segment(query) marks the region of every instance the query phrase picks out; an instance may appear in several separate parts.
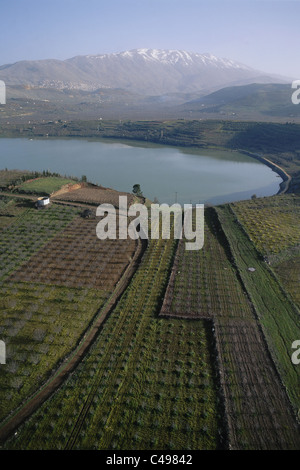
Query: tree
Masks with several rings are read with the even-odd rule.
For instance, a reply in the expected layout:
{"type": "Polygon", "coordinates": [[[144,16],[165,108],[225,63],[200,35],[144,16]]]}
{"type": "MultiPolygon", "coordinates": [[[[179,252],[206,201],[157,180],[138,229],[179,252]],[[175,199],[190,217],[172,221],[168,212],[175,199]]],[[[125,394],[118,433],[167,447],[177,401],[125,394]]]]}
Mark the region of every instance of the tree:
{"type": "Polygon", "coordinates": [[[139,197],[142,197],[143,195],[139,184],[135,184],[133,187],[133,191],[132,189],[133,194],[134,194],[139,197]]]}

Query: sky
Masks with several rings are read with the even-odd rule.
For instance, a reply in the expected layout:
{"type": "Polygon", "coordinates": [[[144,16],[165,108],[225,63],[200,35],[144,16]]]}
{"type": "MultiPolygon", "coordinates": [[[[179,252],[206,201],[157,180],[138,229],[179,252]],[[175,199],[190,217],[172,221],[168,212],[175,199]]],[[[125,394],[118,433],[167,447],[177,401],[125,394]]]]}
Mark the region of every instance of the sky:
{"type": "Polygon", "coordinates": [[[89,55],[120,52],[138,48],[177,49],[201,53],[209,53],[241,62],[255,69],[300,80],[299,42],[300,38],[300,0],[0,0],[1,25],[0,30],[0,65],[13,63],[22,60],[55,59],[63,60],[78,55],[89,55]]]}

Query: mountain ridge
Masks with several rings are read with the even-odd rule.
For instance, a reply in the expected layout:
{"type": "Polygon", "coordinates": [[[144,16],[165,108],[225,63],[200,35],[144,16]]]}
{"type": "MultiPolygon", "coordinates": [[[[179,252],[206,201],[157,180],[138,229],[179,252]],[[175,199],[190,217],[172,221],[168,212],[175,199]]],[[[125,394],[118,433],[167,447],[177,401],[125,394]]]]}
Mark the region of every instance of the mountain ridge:
{"type": "Polygon", "coordinates": [[[285,80],[257,70],[230,59],[220,58],[208,53],[203,54],[174,49],[149,49],[141,48],[117,53],[89,55],[78,55],[65,60],[49,59],[22,61],[0,66],[0,79],[5,81],[8,86],[34,86],[42,88],[94,91],[100,88],[119,88],[143,95],[162,95],[168,93],[187,93],[200,91],[210,88],[217,89],[232,85],[241,85],[252,80],[263,83],[270,82],[281,83],[285,80]]]}

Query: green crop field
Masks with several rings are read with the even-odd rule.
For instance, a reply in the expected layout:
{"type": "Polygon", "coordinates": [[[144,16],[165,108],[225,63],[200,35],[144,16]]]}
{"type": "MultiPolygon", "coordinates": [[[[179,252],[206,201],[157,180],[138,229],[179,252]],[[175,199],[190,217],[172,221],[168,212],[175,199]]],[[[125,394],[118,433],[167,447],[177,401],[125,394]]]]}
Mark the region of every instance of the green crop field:
{"type": "Polygon", "coordinates": [[[230,204],[237,217],[246,230],[257,249],[265,256],[272,265],[282,259],[285,259],[294,254],[300,246],[300,199],[299,195],[287,194],[264,198],[256,198],[246,201],[230,204]]]}
{"type": "Polygon", "coordinates": [[[0,196],[0,234],[4,228],[14,223],[20,218],[24,216],[26,211],[31,208],[32,210],[33,205],[31,201],[24,199],[16,198],[9,195],[7,196],[0,196]]]}
{"type": "Polygon", "coordinates": [[[38,389],[56,369],[64,357],[72,351],[93,318],[96,312],[107,298],[107,294],[98,290],[78,289],[70,289],[54,286],[47,286],[42,284],[6,282],[1,281],[0,286],[0,308],[1,312],[0,327],[1,339],[6,342],[7,367],[1,367],[0,374],[1,401],[0,412],[0,420],[4,419],[38,389]]]}
{"type": "MultiPolygon", "coordinates": [[[[105,304],[121,277],[135,251],[135,241],[120,241],[119,245],[111,245],[110,241],[100,241],[96,236],[95,225],[97,220],[80,218],[78,208],[53,204],[43,210],[37,210],[30,204],[21,207],[19,212],[0,228],[1,235],[0,248],[1,275],[0,280],[0,329],[1,339],[5,341],[7,366],[0,369],[0,384],[3,395],[1,399],[0,420],[6,418],[20,406],[54,373],[65,357],[71,353],[82,338],[101,307],[105,304]],[[102,280],[98,280],[100,271],[102,280]]],[[[0,207],[2,215],[12,211],[11,199],[7,198],[0,207]]]]}
{"type": "Polygon", "coordinates": [[[63,186],[67,184],[73,184],[76,182],[73,180],[68,178],[64,178],[60,177],[51,176],[49,177],[41,177],[31,180],[26,181],[18,186],[18,191],[21,192],[33,194],[49,195],[58,190],[63,186]]]}
{"type": "MultiPolygon", "coordinates": [[[[0,323],[1,339],[5,341],[7,350],[7,367],[1,367],[0,374],[1,389],[3,393],[0,412],[1,420],[5,417],[33,392],[55,369],[62,358],[72,350],[93,317],[96,311],[103,303],[108,294],[99,290],[71,289],[61,288],[54,283],[50,286],[41,283],[39,277],[32,272],[21,282],[14,282],[10,277],[19,268],[20,272],[34,253],[46,246],[55,235],[65,228],[70,221],[78,215],[78,209],[70,207],[52,206],[43,211],[38,211],[29,204],[21,204],[19,211],[10,219],[10,224],[1,224],[0,229],[1,236],[0,247],[1,272],[0,285],[0,308],[1,312],[0,323]],[[84,311],[84,315],[74,315],[74,313],[84,311]]],[[[20,202],[9,200],[1,206],[1,215],[16,211],[20,202]]]]}
{"type": "MultiPolygon", "coordinates": [[[[27,205],[23,205],[17,215],[11,218],[11,222],[4,227],[0,226],[1,239],[0,240],[0,257],[1,261],[0,270],[0,279],[12,272],[21,264],[27,260],[37,250],[46,244],[52,237],[66,226],[80,211],[76,208],[53,205],[42,211],[37,210],[31,206],[27,205]]],[[[8,208],[10,211],[10,201],[7,204],[1,207],[1,212],[6,218],[8,208]]],[[[14,208],[17,203],[13,202],[14,208]]],[[[2,218],[0,216],[0,225],[2,218]]]]}

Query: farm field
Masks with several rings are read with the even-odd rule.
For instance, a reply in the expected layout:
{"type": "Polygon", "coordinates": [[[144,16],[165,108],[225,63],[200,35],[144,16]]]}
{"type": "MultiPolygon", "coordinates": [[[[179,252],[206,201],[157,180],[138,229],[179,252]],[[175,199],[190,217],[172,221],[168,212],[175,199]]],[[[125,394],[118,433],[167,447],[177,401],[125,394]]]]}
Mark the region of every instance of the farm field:
{"type": "Polygon", "coordinates": [[[300,308],[300,292],[299,288],[300,274],[300,199],[299,195],[285,195],[270,198],[256,199],[231,205],[232,209],[258,250],[267,261],[285,290],[291,297],[293,302],[300,308]]]}
{"type": "Polygon", "coordinates": [[[96,235],[95,205],[106,202],[117,206],[120,193],[109,189],[90,186],[59,194],[45,210],[36,210],[28,200],[2,196],[0,203],[0,311],[0,337],[7,344],[7,364],[0,369],[1,404],[0,409],[1,449],[131,450],[300,449],[300,437],[296,417],[300,406],[299,397],[300,371],[291,361],[291,343],[300,336],[298,275],[299,271],[299,198],[291,194],[205,208],[204,247],[197,251],[186,251],[184,240],[151,240],[142,247],[134,240],[99,240],[96,235]],[[25,421],[18,421],[17,434],[5,435],[5,427],[37,398],[37,404],[25,421]],[[68,373],[64,371],[91,332],[93,341],[68,373]],[[48,383],[57,383],[45,401],[38,402],[39,391],[48,383]],[[83,217],[83,206],[91,210],[88,217],[83,217]],[[64,380],[56,382],[61,373],[64,380]]]}
{"type": "Polygon", "coordinates": [[[15,200],[8,202],[1,207],[1,213],[6,221],[5,226],[2,226],[2,217],[0,217],[0,231],[1,235],[0,246],[1,267],[0,268],[0,279],[17,269],[22,263],[28,260],[33,253],[43,246],[57,233],[65,227],[73,218],[79,214],[79,210],[73,207],[61,206],[57,207],[53,205],[43,211],[39,211],[34,208],[32,204],[15,200]],[[19,213],[9,218],[9,223],[7,223],[7,214],[11,207],[15,208],[20,204],[19,213]]]}
{"type": "Polygon", "coordinates": [[[245,295],[236,276],[235,270],[229,258],[230,254],[228,248],[225,244],[225,238],[221,239],[221,233],[218,222],[213,210],[207,209],[205,213],[204,242],[203,249],[196,251],[186,251],[183,240],[179,242],[176,256],[160,315],[173,317],[200,318],[212,319],[216,317],[241,315],[243,311],[246,316],[250,309],[249,305],[245,299],[245,295]]]}
{"type": "Polygon", "coordinates": [[[32,202],[24,199],[7,196],[0,196],[0,230],[7,226],[11,225],[19,217],[23,216],[26,210],[32,208],[32,202]]]}
{"type": "Polygon", "coordinates": [[[131,264],[137,250],[137,242],[132,240],[122,240],[114,244],[112,240],[99,240],[96,235],[96,218],[82,218],[82,208],[65,205],[52,204],[43,210],[35,210],[32,202],[4,196],[0,207],[1,215],[12,215],[5,221],[0,217],[1,240],[0,245],[1,272],[0,285],[0,335],[6,346],[7,366],[0,368],[0,385],[2,392],[0,412],[0,421],[4,420],[36,392],[43,383],[55,372],[62,362],[80,342],[92,323],[112,298],[117,285],[119,290],[121,277],[127,277],[127,267],[131,264]],[[20,203],[18,213],[11,214],[20,203]]]}
{"type": "MultiPolygon", "coordinates": [[[[222,217],[222,225],[219,220],[223,209],[217,207],[217,212],[213,209],[206,210],[205,240],[203,249],[198,252],[185,252],[183,242],[179,243],[172,272],[160,314],[164,317],[203,318],[212,319],[214,324],[222,384],[225,397],[226,413],[229,423],[229,438],[231,449],[258,449],[299,448],[299,436],[294,413],[298,407],[299,376],[289,357],[282,357],[282,345],[278,343],[278,336],[282,335],[286,353],[291,344],[291,331],[296,338],[299,330],[299,322],[292,305],[287,308],[285,298],[279,296],[279,287],[273,287],[277,295],[265,316],[266,326],[275,304],[281,313],[287,311],[284,324],[273,334],[266,332],[269,346],[276,354],[277,362],[294,405],[293,411],[265,343],[265,339],[260,326],[252,299],[246,289],[252,286],[242,282],[236,259],[240,254],[241,240],[234,231],[237,224],[227,216],[222,217]],[[240,240],[234,252],[223,231],[224,226],[229,233],[234,233],[229,242],[240,240]],[[282,303],[284,310],[279,309],[282,303]]],[[[267,303],[265,297],[274,295],[263,283],[255,288],[261,287],[261,298],[267,303]]],[[[247,276],[251,275],[247,269],[255,260],[254,255],[249,252],[247,260],[250,264],[242,267],[247,276]]],[[[263,282],[260,276],[258,283],[263,282]]]]}
{"type": "Polygon", "coordinates": [[[37,390],[54,372],[64,357],[68,355],[79,341],[91,322],[97,311],[104,304],[108,293],[97,290],[89,289],[68,288],[29,282],[19,282],[1,281],[0,286],[0,307],[1,311],[0,330],[1,338],[6,342],[7,367],[1,367],[0,374],[1,401],[0,412],[0,421],[4,419],[37,390]]]}
{"type": "Polygon", "coordinates": [[[119,196],[127,196],[128,204],[132,204],[134,199],[132,194],[121,192],[116,191],[112,189],[92,186],[88,187],[90,186],[77,189],[73,191],[66,192],[55,195],[54,193],[52,200],[62,201],[77,202],[84,203],[92,205],[106,204],[111,204],[118,209],[119,205],[119,196]]]}
{"type": "Polygon", "coordinates": [[[300,195],[288,194],[264,198],[256,198],[246,201],[242,201],[238,203],[232,203],[231,207],[239,221],[246,231],[257,249],[268,261],[272,265],[289,258],[296,254],[300,246],[300,195]]]}
{"type": "Polygon", "coordinates": [[[22,192],[32,194],[36,194],[49,195],[58,190],[63,186],[69,184],[75,184],[75,181],[69,178],[65,178],[57,176],[57,177],[54,176],[50,177],[45,177],[35,178],[31,180],[27,180],[17,187],[18,192],[22,192]]]}
{"type": "Polygon", "coordinates": [[[290,259],[279,263],[273,267],[273,269],[284,288],[287,293],[291,296],[293,302],[297,305],[298,309],[300,309],[300,291],[299,287],[300,279],[300,253],[290,259]]]}
{"type": "Polygon", "coordinates": [[[299,310],[283,289],[276,276],[252,243],[247,235],[238,223],[236,218],[229,206],[219,206],[217,210],[223,229],[227,237],[239,275],[247,292],[266,340],[270,353],[296,413],[300,406],[299,386],[300,382],[300,370],[291,362],[291,346],[294,340],[300,336],[299,310]],[[248,272],[249,265],[254,268],[255,272],[248,272]]]}
{"type": "Polygon", "coordinates": [[[34,254],[29,261],[11,275],[10,279],[16,282],[23,281],[28,281],[72,287],[93,288],[111,292],[125,270],[136,250],[136,242],[129,238],[125,240],[99,240],[96,235],[96,225],[98,221],[95,216],[87,219],[77,216],[45,246],[34,254]]]}
{"type": "Polygon", "coordinates": [[[180,319],[168,320],[157,317],[156,313],[163,295],[177,242],[168,239],[151,241],[139,268],[115,309],[106,321],[97,340],[76,371],[54,395],[19,430],[18,435],[7,442],[5,448],[50,449],[208,449],[220,448],[226,444],[226,432],[218,390],[217,372],[214,367],[214,344],[211,327],[201,321],[187,322],[180,319]]]}

